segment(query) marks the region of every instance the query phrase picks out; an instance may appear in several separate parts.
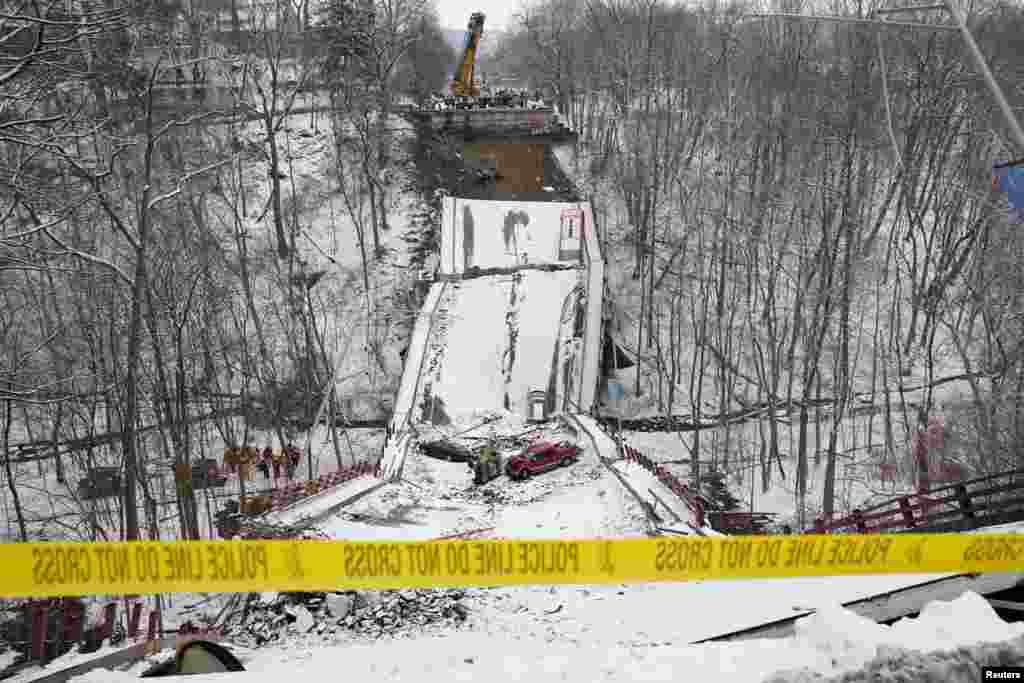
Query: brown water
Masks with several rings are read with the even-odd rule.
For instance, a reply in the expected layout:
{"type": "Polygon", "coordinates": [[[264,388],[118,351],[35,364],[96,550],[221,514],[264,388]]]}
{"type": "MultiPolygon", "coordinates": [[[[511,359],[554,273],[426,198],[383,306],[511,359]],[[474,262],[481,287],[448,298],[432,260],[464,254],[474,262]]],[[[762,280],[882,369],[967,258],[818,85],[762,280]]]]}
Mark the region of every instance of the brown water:
{"type": "Polygon", "coordinates": [[[527,137],[503,139],[498,138],[465,140],[460,143],[460,150],[463,157],[465,173],[459,195],[468,198],[519,201],[565,201],[569,199],[566,192],[566,180],[551,150],[552,140],[541,137],[527,137]],[[545,191],[544,187],[555,188],[551,192],[545,191]],[[482,179],[478,171],[483,173],[486,179],[482,179]]]}
{"type": "Polygon", "coordinates": [[[531,144],[478,142],[466,142],[463,148],[463,154],[467,169],[471,171],[478,168],[496,173],[496,180],[492,181],[493,191],[496,195],[542,192],[545,185],[545,155],[547,144],[531,144]]]}

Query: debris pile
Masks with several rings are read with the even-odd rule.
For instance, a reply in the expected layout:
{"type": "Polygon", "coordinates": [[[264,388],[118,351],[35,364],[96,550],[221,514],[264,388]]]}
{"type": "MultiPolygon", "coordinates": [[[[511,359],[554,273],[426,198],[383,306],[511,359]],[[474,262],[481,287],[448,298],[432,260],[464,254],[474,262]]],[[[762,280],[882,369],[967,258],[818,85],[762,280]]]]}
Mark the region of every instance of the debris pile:
{"type": "Polygon", "coordinates": [[[464,489],[455,495],[447,494],[439,496],[443,499],[457,498],[472,503],[478,503],[491,507],[509,507],[529,505],[542,500],[552,494],[573,487],[600,480],[605,474],[600,465],[578,466],[524,481],[511,483],[505,478],[484,485],[464,489]]]}
{"type": "Polygon", "coordinates": [[[297,523],[291,524],[280,523],[269,521],[264,518],[246,519],[242,518],[239,523],[240,530],[239,535],[244,539],[297,539],[301,540],[322,539],[329,539],[327,535],[315,528],[312,523],[301,520],[297,523]]]}
{"type": "Polygon", "coordinates": [[[442,590],[408,590],[362,593],[353,592],[333,593],[267,593],[250,595],[244,609],[238,611],[228,621],[225,631],[229,640],[251,647],[280,640],[289,635],[318,634],[324,636],[347,633],[376,638],[430,625],[457,626],[466,620],[469,611],[462,602],[465,591],[446,589],[442,590]]]}

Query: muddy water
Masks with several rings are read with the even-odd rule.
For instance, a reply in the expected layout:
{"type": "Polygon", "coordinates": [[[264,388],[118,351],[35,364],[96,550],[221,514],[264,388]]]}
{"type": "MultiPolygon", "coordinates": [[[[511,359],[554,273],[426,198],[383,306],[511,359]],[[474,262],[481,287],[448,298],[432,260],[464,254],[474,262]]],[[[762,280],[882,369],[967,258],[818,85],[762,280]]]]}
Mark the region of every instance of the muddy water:
{"type": "Polygon", "coordinates": [[[567,201],[573,199],[571,188],[551,149],[552,141],[542,138],[523,137],[463,140],[460,145],[465,171],[460,196],[481,199],[532,201],[567,201]],[[544,190],[552,187],[554,191],[544,190]]]}
{"type": "Polygon", "coordinates": [[[497,194],[542,192],[545,185],[545,153],[547,146],[542,144],[492,143],[466,143],[462,151],[468,170],[478,168],[496,172],[493,191],[497,194]]]}

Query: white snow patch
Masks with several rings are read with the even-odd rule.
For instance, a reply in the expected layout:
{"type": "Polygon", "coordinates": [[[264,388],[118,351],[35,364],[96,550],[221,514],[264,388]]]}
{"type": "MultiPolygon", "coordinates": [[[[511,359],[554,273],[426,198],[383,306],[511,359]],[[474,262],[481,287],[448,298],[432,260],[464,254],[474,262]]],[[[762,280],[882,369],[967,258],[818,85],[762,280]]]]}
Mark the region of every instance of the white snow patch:
{"type": "MultiPolygon", "coordinates": [[[[929,652],[977,643],[982,639],[1005,640],[1024,633],[1024,626],[1004,624],[977,594],[968,593],[951,603],[933,603],[917,618],[888,627],[872,624],[838,607],[823,609],[800,622],[795,637],[693,646],[680,639],[679,624],[704,618],[713,604],[678,604],[672,590],[635,588],[639,590],[583,588],[532,591],[518,604],[504,604],[504,619],[496,609],[474,630],[458,631],[433,637],[382,640],[369,644],[330,645],[325,643],[287,648],[265,648],[248,660],[246,673],[191,676],[190,683],[277,683],[283,677],[301,677],[311,682],[336,680],[339,671],[358,681],[418,681],[425,683],[474,680],[551,682],[724,681],[731,683],[757,683],[774,672],[793,672],[793,681],[810,671],[828,676],[863,667],[884,646],[929,652]]],[[[114,683],[136,679],[137,674],[96,670],[72,680],[82,683],[114,683]]]]}

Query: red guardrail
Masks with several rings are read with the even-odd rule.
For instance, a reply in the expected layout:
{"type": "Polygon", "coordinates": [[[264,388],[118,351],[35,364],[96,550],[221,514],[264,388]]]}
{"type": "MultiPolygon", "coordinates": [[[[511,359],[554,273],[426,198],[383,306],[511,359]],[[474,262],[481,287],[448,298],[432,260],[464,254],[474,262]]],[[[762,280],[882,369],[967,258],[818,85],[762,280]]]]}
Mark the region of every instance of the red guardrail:
{"type": "Polygon", "coordinates": [[[706,520],[705,512],[707,505],[706,500],[662,466],[656,463],[633,447],[627,444],[620,438],[621,447],[624,459],[639,464],[655,476],[680,499],[686,504],[693,514],[698,526],[704,527],[706,520]]]}
{"type": "MultiPolygon", "coordinates": [[[[22,654],[18,662],[5,673],[32,665],[43,665],[78,648],[97,649],[115,637],[115,627],[118,623],[118,601],[111,601],[104,606],[102,622],[86,629],[85,603],[78,599],[66,597],[40,600],[36,599],[16,602],[13,608],[22,612],[22,623],[20,629],[23,639],[7,643],[22,654]]],[[[154,643],[160,639],[161,614],[159,610],[149,609],[146,632],[140,635],[144,604],[133,596],[125,596],[123,600],[126,618],[123,631],[125,644],[154,643]]]]}
{"type": "Polygon", "coordinates": [[[1024,469],[1017,469],[958,482],[937,488],[925,493],[907,494],[865,508],[853,510],[849,515],[830,521],[821,518],[815,519],[813,533],[847,532],[864,533],[895,531],[921,530],[954,524],[979,525],[987,518],[992,518],[1020,507],[1024,517],[1024,496],[1006,496],[1018,491],[1024,492],[1024,469]]]}
{"type": "Polygon", "coordinates": [[[294,504],[304,498],[313,496],[362,476],[372,476],[380,478],[382,474],[380,463],[373,464],[366,462],[362,462],[327,475],[322,475],[316,479],[303,482],[292,482],[276,489],[272,494],[271,510],[279,510],[294,504]]]}
{"type": "MultiPolygon", "coordinates": [[[[147,609],[137,596],[125,596],[104,605],[102,622],[87,628],[84,601],[71,597],[17,601],[10,609],[21,612],[20,639],[8,640],[7,644],[21,654],[14,665],[0,671],[0,678],[4,678],[30,666],[45,666],[61,656],[77,651],[87,653],[98,651],[105,644],[127,648],[138,647],[138,659],[154,653],[167,644],[162,637],[162,612],[155,608],[147,609]],[[125,619],[122,623],[118,618],[119,604],[123,604],[125,619]],[[145,633],[139,632],[146,611],[145,633]]],[[[188,620],[177,630],[178,643],[200,637],[207,639],[219,639],[222,635],[219,629],[197,626],[188,620]]]]}

